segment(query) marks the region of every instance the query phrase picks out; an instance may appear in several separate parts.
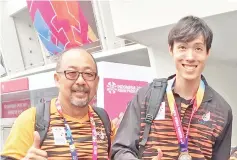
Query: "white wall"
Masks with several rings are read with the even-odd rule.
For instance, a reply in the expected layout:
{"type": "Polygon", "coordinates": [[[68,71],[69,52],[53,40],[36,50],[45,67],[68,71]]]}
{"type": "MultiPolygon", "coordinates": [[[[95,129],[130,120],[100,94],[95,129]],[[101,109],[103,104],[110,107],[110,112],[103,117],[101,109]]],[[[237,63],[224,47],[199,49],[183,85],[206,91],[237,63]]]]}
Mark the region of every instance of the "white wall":
{"type": "Polygon", "coordinates": [[[92,0],[93,7],[95,16],[96,17],[97,25],[100,35],[102,46],[103,44],[103,49],[107,50],[116,48],[118,46],[124,45],[124,40],[116,37],[115,35],[112,18],[109,1],[102,1],[92,0]],[[102,43],[104,42],[105,44],[102,43]]]}
{"type": "Polygon", "coordinates": [[[8,12],[6,5],[7,5],[8,1],[2,1],[1,0],[0,5],[2,8],[0,11],[0,15],[1,27],[0,34],[2,50],[2,54],[4,61],[7,73],[12,74],[17,72],[18,71],[22,71],[24,70],[24,66],[23,59],[22,59],[20,46],[18,42],[18,39],[16,30],[13,18],[11,17],[9,17],[8,12]]]}
{"type": "MultiPolygon", "coordinates": [[[[237,84],[236,86],[237,78],[237,66],[227,62],[219,61],[211,59],[210,59],[207,64],[203,74],[207,80],[210,86],[212,86],[218,93],[222,95],[232,108],[233,115],[234,119],[233,124],[232,145],[235,146],[237,145],[237,136],[236,132],[237,130],[237,126],[234,124],[237,124],[237,96],[236,98],[237,92],[237,84]],[[218,65],[218,70],[217,68],[218,65]]],[[[153,65],[156,67],[157,77],[161,78],[166,77],[170,75],[175,73],[175,69],[174,64],[172,58],[167,51],[167,53],[158,52],[160,51],[158,49],[150,48],[150,51],[153,51],[154,60],[153,65]]]]}
{"type": "Polygon", "coordinates": [[[233,126],[232,131],[233,129],[232,136],[232,144],[233,146],[237,146],[237,133],[236,135],[237,128],[236,124],[237,124],[237,85],[236,86],[237,78],[237,68],[236,64],[235,66],[230,65],[230,63],[226,62],[220,62],[216,61],[218,62],[212,62],[208,64],[205,70],[204,74],[209,83],[209,85],[213,87],[218,93],[222,95],[232,108],[233,116],[233,126]]]}
{"type": "Polygon", "coordinates": [[[47,72],[33,75],[29,76],[28,75],[29,83],[29,90],[36,90],[40,89],[47,88],[55,87],[54,76],[55,71],[49,71],[51,72],[47,72]]]}
{"type": "MultiPolygon", "coordinates": [[[[149,48],[149,56],[151,63],[151,67],[155,70],[157,78],[165,78],[175,73],[175,69],[174,64],[172,60],[171,56],[167,51],[167,53],[160,52],[158,49],[153,48],[149,48]]],[[[167,50],[168,52],[168,47],[167,46],[167,50]]]]}
{"type": "Polygon", "coordinates": [[[31,18],[30,18],[28,10],[23,10],[18,16],[14,17],[15,28],[16,28],[18,38],[18,42],[20,46],[22,58],[24,63],[25,69],[35,68],[36,67],[45,65],[42,52],[38,37],[34,28],[31,18]]]}
{"type": "Polygon", "coordinates": [[[235,10],[237,9],[237,3],[224,0],[207,0],[209,1],[203,0],[196,1],[184,0],[180,1],[174,0],[158,1],[160,0],[151,0],[147,1],[141,0],[114,0],[109,2],[110,4],[116,36],[119,36],[140,31],[159,27],[174,23],[182,17],[186,15],[193,14],[200,17],[204,17],[222,13],[235,10]]]}
{"type": "Polygon", "coordinates": [[[7,15],[10,16],[11,16],[19,12],[27,7],[27,5],[26,0],[10,0],[6,1],[7,4],[6,5],[7,15]]]}
{"type": "MultiPolygon", "coordinates": [[[[0,17],[4,16],[3,15],[3,9],[4,5],[3,7],[4,2],[0,2],[0,17]]],[[[0,33],[2,31],[2,27],[3,23],[2,18],[0,18],[0,33]]],[[[2,52],[2,46],[1,43],[2,45],[2,40],[3,40],[1,36],[0,39],[0,52],[2,52]]]]}

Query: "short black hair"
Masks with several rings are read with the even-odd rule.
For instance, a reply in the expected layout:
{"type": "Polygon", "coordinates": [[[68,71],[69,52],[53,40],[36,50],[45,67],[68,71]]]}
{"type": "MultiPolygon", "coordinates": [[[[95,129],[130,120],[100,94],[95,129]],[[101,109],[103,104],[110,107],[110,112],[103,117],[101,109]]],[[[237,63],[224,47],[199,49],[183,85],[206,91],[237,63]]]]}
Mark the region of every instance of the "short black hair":
{"type": "Polygon", "coordinates": [[[95,59],[92,55],[92,54],[86,51],[86,50],[79,47],[73,47],[75,48],[71,48],[64,51],[60,53],[60,54],[57,59],[56,64],[56,71],[59,71],[61,67],[61,63],[64,55],[67,53],[69,52],[67,51],[74,50],[84,51],[90,55],[95,65],[96,69],[96,73],[98,74],[98,70],[97,63],[95,59]]]}
{"type": "Polygon", "coordinates": [[[210,28],[203,19],[193,16],[186,16],[179,20],[171,30],[169,33],[168,38],[168,43],[172,50],[175,41],[182,42],[190,42],[194,40],[196,38],[201,35],[203,36],[207,51],[211,48],[213,36],[212,30],[210,28]]]}

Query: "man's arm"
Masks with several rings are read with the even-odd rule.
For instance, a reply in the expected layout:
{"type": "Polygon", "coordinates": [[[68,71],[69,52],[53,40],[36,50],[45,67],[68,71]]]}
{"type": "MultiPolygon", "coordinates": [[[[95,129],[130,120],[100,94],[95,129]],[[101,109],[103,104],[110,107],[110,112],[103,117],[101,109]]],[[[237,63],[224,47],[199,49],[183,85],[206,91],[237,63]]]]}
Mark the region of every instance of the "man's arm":
{"type": "Polygon", "coordinates": [[[141,112],[140,114],[141,106],[141,100],[139,100],[139,96],[142,100],[145,96],[140,93],[143,92],[144,94],[144,88],[140,89],[137,94],[128,106],[118,129],[117,132],[112,148],[112,155],[111,159],[122,160],[138,160],[138,152],[140,132],[140,121],[141,112]]]}
{"type": "Polygon", "coordinates": [[[213,153],[212,160],[225,160],[229,159],[230,155],[231,145],[232,127],[232,123],[233,117],[231,108],[228,112],[228,116],[226,125],[221,134],[217,139],[214,145],[213,149],[213,153]]]}
{"type": "Polygon", "coordinates": [[[1,156],[9,157],[18,160],[23,158],[26,154],[28,150],[31,146],[33,143],[33,137],[35,118],[35,108],[31,108],[23,112],[15,121],[13,125],[10,133],[4,145],[3,152],[2,150],[1,156]]]}

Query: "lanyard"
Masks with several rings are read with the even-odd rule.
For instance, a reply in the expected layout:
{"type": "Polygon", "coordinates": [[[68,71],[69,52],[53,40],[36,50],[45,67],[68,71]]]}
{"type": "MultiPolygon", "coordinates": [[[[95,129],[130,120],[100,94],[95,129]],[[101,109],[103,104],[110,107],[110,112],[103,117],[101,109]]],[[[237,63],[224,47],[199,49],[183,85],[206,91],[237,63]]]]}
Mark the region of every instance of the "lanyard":
{"type": "MultiPolygon", "coordinates": [[[[77,160],[79,159],[77,155],[77,153],[72,136],[71,130],[67,122],[63,116],[62,109],[61,105],[60,104],[58,98],[56,101],[56,107],[59,114],[63,117],[64,121],[65,128],[66,132],[66,138],[69,144],[70,152],[71,152],[72,160],[77,160]]],[[[88,113],[91,125],[92,132],[92,136],[93,152],[93,160],[97,160],[97,135],[95,123],[92,111],[91,112],[90,107],[88,113]]]]}
{"type": "Polygon", "coordinates": [[[196,94],[196,95],[192,101],[193,103],[193,107],[191,115],[189,122],[187,132],[185,137],[181,121],[177,107],[174,96],[172,91],[172,87],[175,79],[175,77],[172,79],[168,80],[168,84],[166,90],[169,107],[170,109],[173,122],[173,123],[176,133],[180,146],[181,152],[187,152],[188,150],[188,137],[190,126],[191,121],[195,113],[198,109],[200,106],[204,96],[205,86],[204,82],[201,79],[200,84],[198,90],[196,94]]]}

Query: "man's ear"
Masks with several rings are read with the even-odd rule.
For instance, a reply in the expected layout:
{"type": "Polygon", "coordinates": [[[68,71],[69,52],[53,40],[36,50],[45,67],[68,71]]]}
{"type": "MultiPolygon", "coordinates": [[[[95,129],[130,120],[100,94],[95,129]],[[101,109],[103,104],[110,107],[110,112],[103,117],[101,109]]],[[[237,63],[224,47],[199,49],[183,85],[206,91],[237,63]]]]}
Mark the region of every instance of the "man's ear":
{"type": "Polygon", "coordinates": [[[173,55],[173,47],[169,45],[169,52],[172,57],[173,55]]]}
{"type": "Polygon", "coordinates": [[[96,81],[96,91],[98,91],[98,87],[100,78],[101,77],[97,76],[96,81]]]}
{"type": "Polygon", "coordinates": [[[207,52],[207,56],[209,57],[211,52],[210,50],[211,50],[210,48],[207,52]]]}
{"type": "Polygon", "coordinates": [[[58,73],[54,73],[54,79],[56,87],[59,88],[59,83],[60,77],[58,73]]]}

